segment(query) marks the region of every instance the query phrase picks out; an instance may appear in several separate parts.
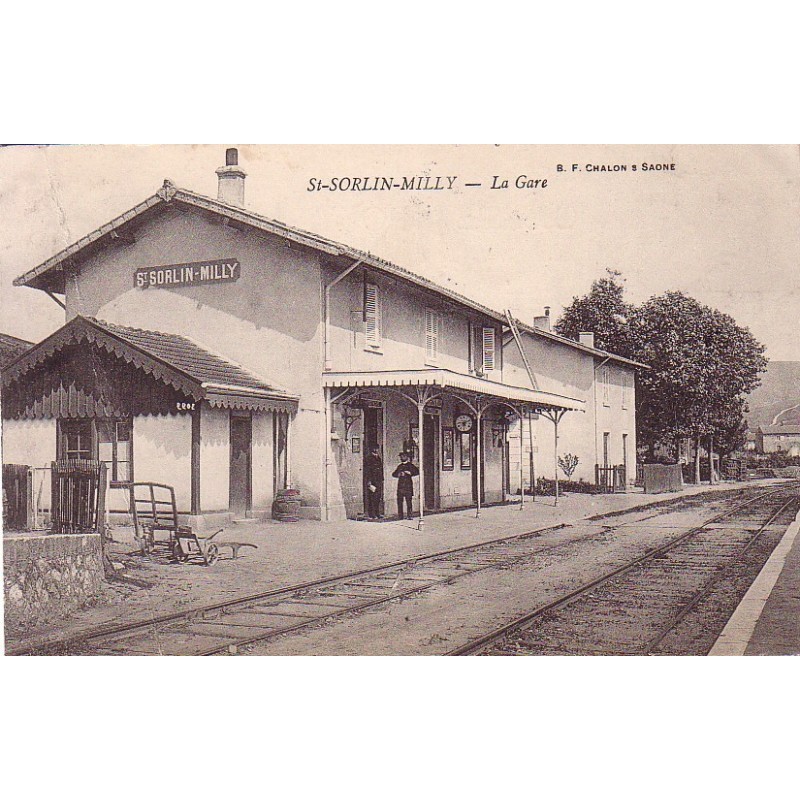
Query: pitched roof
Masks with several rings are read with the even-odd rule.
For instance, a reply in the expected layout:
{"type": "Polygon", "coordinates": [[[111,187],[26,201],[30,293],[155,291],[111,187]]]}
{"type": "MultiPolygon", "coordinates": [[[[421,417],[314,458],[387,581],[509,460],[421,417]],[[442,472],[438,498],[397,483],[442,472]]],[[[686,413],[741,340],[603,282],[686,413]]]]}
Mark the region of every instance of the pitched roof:
{"type": "Polygon", "coordinates": [[[88,341],[93,342],[165,383],[185,392],[198,400],[206,399],[213,405],[250,407],[253,401],[274,401],[287,408],[298,401],[296,397],[234,364],[204,349],[183,336],[116,325],[92,318],[78,315],[49,337],[22,354],[2,370],[2,385],[6,386],[19,378],[68,344],[88,341]]]}
{"type": "MultiPolygon", "coordinates": [[[[441,296],[503,324],[507,324],[506,315],[377,256],[248,210],[176,186],[166,178],[161,188],[152,196],[79,240],[14,280],[14,286],[25,286],[63,294],[64,268],[73,261],[89,255],[107,240],[120,237],[120,230],[130,223],[172,203],[188,205],[309,247],[333,256],[350,258],[378,271],[406,281],[441,296]]],[[[648,367],[640,363],[527,325],[517,320],[520,329],[596,356],[636,367],[648,367]]]]}
{"type": "Polygon", "coordinates": [[[32,347],[34,343],[26,340],[3,333],[0,333],[0,345],[4,345],[27,348],[32,347]]]}
{"type": "Polygon", "coordinates": [[[33,343],[0,332],[0,368],[16,359],[19,355],[33,346],[33,343]]]}
{"type": "Polygon", "coordinates": [[[769,425],[767,426],[760,426],[759,431],[764,435],[776,435],[780,434],[785,435],[800,435],[800,425],[769,425]]]}
{"type": "Polygon", "coordinates": [[[565,345],[592,355],[596,358],[606,360],[610,360],[633,367],[647,369],[651,369],[646,364],[606,351],[586,345],[582,343],[543,329],[528,325],[516,319],[516,323],[521,332],[544,338],[559,344],[565,345]]]}
{"type": "Polygon", "coordinates": [[[393,263],[366,252],[236,206],[177,187],[167,179],[156,194],[92,232],[14,280],[14,286],[24,286],[62,293],[63,271],[71,262],[87,256],[108,239],[119,237],[121,228],[137,219],[171,203],[182,204],[201,209],[262,231],[288,239],[333,256],[342,256],[358,261],[376,270],[396,277],[440,295],[500,322],[504,322],[504,315],[393,263]]]}

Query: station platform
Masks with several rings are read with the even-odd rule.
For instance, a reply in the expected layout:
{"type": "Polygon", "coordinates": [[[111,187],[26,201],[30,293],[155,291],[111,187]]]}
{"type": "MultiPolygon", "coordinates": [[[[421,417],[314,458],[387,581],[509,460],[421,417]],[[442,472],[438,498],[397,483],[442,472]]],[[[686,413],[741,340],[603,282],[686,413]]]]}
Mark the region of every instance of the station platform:
{"type": "Polygon", "coordinates": [[[725,627],[709,653],[710,656],[773,655],[800,655],[800,511],[795,521],[791,524],[725,627]]]}
{"type": "Polygon", "coordinates": [[[424,529],[419,531],[416,520],[356,521],[329,523],[308,520],[292,523],[251,520],[227,525],[218,539],[253,543],[258,549],[246,548],[238,559],[221,558],[213,567],[175,564],[141,557],[134,543],[132,528],[116,527],[112,530],[111,559],[124,565],[123,577],[134,580],[139,585],[118,581],[107,582],[97,603],[66,618],[54,619],[25,630],[5,630],[6,648],[20,642],[48,644],[99,626],[128,623],[204,605],[222,602],[270,590],[292,586],[446,550],[613,513],[678,501],[696,495],[781,485],[782,481],[776,479],[684,487],[683,491],[648,496],[639,490],[613,495],[566,494],[556,506],[553,497],[537,497],[535,502],[488,507],[476,518],[474,509],[426,515],[424,529]]]}

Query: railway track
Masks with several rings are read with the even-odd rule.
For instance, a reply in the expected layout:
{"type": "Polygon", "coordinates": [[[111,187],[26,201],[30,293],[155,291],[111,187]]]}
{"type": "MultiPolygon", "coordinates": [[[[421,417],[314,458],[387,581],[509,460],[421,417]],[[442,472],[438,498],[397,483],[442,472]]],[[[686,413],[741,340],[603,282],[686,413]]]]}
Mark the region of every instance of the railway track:
{"type": "MultiPolygon", "coordinates": [[[[7,651],[9,655],[42,654],[111,655],[196,655],[235,654],[245,647],[386,604],[484,570],[508,567],[540,555],[550,554],[608,534],[627,523],[609,525],[600,517],[591,521],[587,534],[555,543],[542,542],[543,537],[570,526],[562,524],[479,544],[460,547],[325,579],[267,591],[245,597],[127,624],[103,627],[63,640],[42,645],[20,645],[7,651]]],[[[636,523],[641,523],[672,511],[678,505],[691,507],[703,501],[689,497],[683,501],[654,504],[636,523]]],[[[738,505],[736,509],[772,495],[782,490],[771,490],[738,505]]],[[[733,512],[729,509],[705,523],[709,525],[733,512]]]]}
{"type": "Polygon", "coordinates": [[[630,561],[468,643],[450,651],[447,655],[506,655],[573,654],[640,655],[663,653],[664,644],[718,587],[735,577],[737,567],[771,526],[788,526],[800,507],[798,486],[773,491],[750,499],[630,561]]]}

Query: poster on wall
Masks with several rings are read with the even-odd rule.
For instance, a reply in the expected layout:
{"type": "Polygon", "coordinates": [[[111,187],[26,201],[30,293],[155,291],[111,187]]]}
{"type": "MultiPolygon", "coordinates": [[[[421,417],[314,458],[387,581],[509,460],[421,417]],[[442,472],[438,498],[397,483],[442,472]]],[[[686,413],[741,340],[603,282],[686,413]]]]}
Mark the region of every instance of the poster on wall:
{"type": "Polygon", "coordinates": [[[419,426],[415,423],[411,423],[409,427],[409,437],[404,444],[404,448],[405,452],[409,453],[410,457],[413,462],[417,462],[419,453],[419,426]]]}
{"type": "Polygon", "coordinates": [[[452,471],[454,468],[454,428],[444,428],[442,432],[442,470],[452,471]]]}
{"type": "Polygon", "coordinates": [[[467,432],[461,432],[460,437],[461,463],[461,470],[470,470],[472,467],[471,452],[471,433],[467,432]]]}

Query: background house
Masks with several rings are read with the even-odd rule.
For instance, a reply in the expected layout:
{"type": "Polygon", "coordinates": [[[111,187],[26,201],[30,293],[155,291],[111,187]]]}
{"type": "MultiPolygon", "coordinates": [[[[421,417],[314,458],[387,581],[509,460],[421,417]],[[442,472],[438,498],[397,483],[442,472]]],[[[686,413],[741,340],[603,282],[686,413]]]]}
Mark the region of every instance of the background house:
{"type": "Polygon", "coordinates": [[[789,456],[800,456],[800,425],[788,424],[784,425],[770,425],[760,426],[756,431],[756,450],[760,453],[784,453],[789,456]]]}

